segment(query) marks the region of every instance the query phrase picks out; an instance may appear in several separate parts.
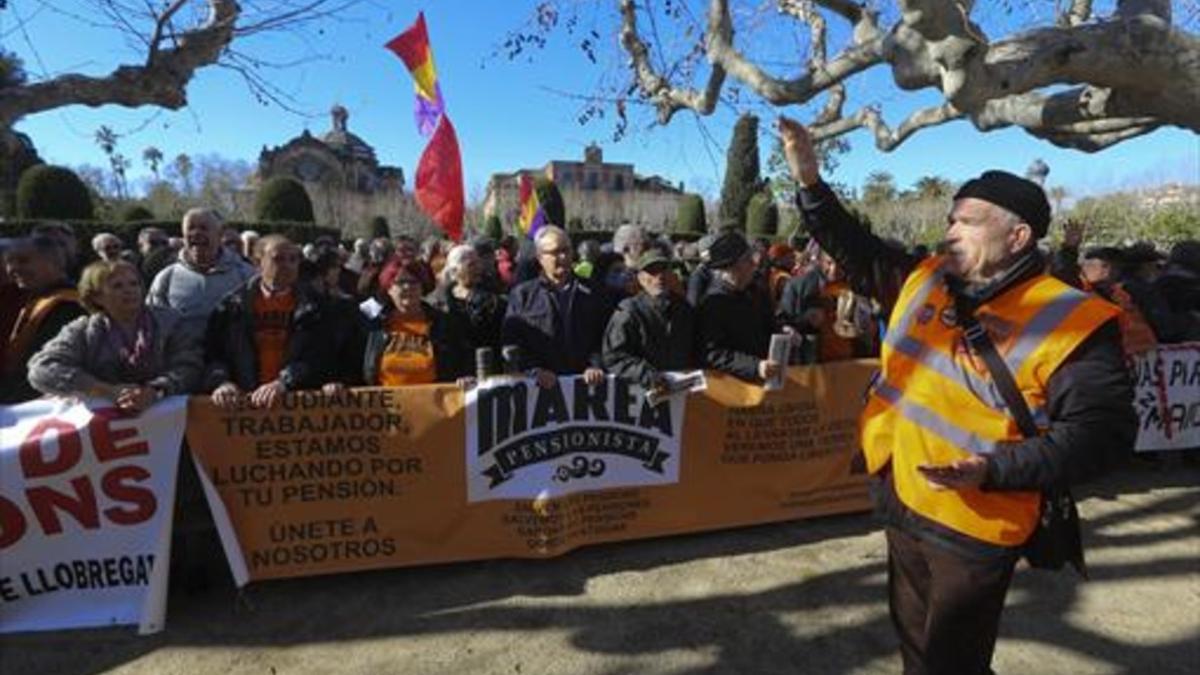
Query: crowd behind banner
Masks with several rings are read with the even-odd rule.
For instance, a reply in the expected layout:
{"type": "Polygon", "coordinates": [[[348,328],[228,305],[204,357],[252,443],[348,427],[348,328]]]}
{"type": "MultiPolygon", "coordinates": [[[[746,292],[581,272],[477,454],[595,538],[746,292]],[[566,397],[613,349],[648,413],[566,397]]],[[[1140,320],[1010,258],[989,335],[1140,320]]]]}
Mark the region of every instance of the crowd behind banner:
{"type": "MultiPolygon", "coordinates": [[[[134,415],[171,396],[202,395],[223,415],[250,415],[274,409],[297,392],[313,391],[336,400],[354,387],[402,388],[441,383],[475,398],[486,378],[501,373],[530,383],[529,395],[560,388],[560,378],[579,377],[588,392],[615,378],[656,399],[668,399],[688,387],[667,374],[701,369],[771,388],[790,364],[822,364],[877,355],[886,318],[878,301],[855,293],[836,261],[807,241],[751,241],[729,228],[690,242],[672,242],[631,224],[620,227],[609,242],[573,242],[564,230],[548,224],[526,239],[478,237],[459,245],[434,238],[420,243],[406,236],[355,241],[349,249],[328,238],[301,246],[281,236],[232,231],[213,210],[194,209],[185,214],[178,240],[150,227],[139,233],[136,250],[125,250],[119,238],[101,233],[84,253],[69,226],[46,221],[21,239],[0,241],[3,263],[0,281],[0,403],[9,406],[47,396],[103,401],[121,414],[134,415]]],[[[1166,372],[1152,382],[1181,381],[1180,397],[1191,391],[1186,367],[1189,352],[1168,345],[1200,340],[1200,241],[1180,241],[1165,253],[1148,244],[1080,250],[1085,232],[1079,224],[1067,223],[1063,246],[1042,256],[1048,272],[1121,307],[1120,332],[1133,372],[1166,372]],[[1149,366],[1136,354],[1156,354],[1149,366]]],[[[1169,442],[1152,444],[1177,449],[1198,416],[1196,405],[1158,393],[1158,418],[1145,406],[1142,429],[1160,429],[1169,442]]],[[[491,467],[504,479],[516,464],[491,467]]]]}

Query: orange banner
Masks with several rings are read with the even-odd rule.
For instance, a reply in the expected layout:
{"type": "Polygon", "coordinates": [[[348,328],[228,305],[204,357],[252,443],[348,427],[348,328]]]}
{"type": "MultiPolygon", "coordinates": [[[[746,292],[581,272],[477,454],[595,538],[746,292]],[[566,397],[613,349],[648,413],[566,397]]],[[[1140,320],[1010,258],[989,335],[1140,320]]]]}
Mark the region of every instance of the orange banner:
{"type": "Polygon", "coordinates": [[[612,383],[587,391],[565,377],[552,397],[515,381],[512,390],[528,393],[531,404],[513,403],[521,414],[506,422],[507,447],[494,449],[493,430],[482,445],[467,421],[493,417],[467,412],[465,394],[451,385],[356,390],[340,401],[327,400],[317,392],[290,393],[276,409],[223,412],[201,397],[191,400],[187,437],[238,585],[257,580],[487,558],[555,556],[583,545],[867,510],[866,477],[852,466],[862,394],[877,362],[864,360],[789,369],[786,387],[773,393],[714,372],[706,372],[706,389],[675,403],[645,404],[641,392],[612,383]],[[533,476],[547,483],[530,498],[468,497],[468,484],[513,486],[533,476]],[[482,465],[492,480],[480,482],[482,465]]]}

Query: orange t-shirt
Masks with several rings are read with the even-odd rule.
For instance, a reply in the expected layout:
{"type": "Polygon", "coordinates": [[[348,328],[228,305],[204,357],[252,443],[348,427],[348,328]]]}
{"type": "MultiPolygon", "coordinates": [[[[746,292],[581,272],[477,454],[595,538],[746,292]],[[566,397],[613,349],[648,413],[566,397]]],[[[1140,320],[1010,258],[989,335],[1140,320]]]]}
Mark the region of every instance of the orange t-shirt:
{"type": "Polygon", "coordinates": [[[253,314],[254,336],[258,368],[258,381],[260,385],[275,380],[283,369],[290,328],[290,319],[296,303],[295,294],[291,291],[270,296],[261,291],[255,295],[252,310],[253,314]]]}
{"type": "Polygon", "coordinates": [[[394,316],[389,319],[387,326],[388,339],[381,357],[379,368],[379,384],[383,386],[397,386],[432,383],[436,381],[436,369],[432,345],[429,337],[430,323],[427,319],[408,319],[394,316]]]}

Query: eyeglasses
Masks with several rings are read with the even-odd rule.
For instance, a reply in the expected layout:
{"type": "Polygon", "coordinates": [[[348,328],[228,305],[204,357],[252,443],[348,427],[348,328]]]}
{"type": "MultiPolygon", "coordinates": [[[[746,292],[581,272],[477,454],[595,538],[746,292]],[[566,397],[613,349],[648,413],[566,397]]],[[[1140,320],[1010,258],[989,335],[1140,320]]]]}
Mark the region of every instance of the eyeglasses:
{"type": "Polygon", "coordinates": [[[555,257],[564,257],[570,255],[572,249],[564,247],[565,248],[559,248],[539,250],[538,254],[541,255],[555,257]]]}

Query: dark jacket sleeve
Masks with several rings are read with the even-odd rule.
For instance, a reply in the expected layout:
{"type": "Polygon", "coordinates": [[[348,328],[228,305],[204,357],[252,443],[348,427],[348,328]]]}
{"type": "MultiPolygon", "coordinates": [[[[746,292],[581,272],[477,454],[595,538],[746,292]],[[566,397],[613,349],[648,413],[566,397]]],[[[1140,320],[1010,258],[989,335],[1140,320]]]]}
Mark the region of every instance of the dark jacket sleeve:
{"type": "Polygon", "coordinates": [[[200,388],[200,392],[210,392],[226,382],[234,381],[233,365],[227,352],[230,339],[230,331],[236,328],[231,316],[234,303],[229,295],[225,297],[209,317],[207,321],[204,342],[204,357],[206,365],[200,388]]]}
{"type": "Polygon", "coordinates": [[[847,281],[856,293],[875,299],[885,308],[885,314],[890,314],[908,273],[919,263],[919,259],[903,250],[886,244],[882,239],[874,235],[846,210],[832,190],[822,181],[810,188],[799,190],[797,204],[808,232],[846,271],[847,281]]]}
{"type": "Polygon", "coordinates": [[[517,345],[520,349],[520,368],[525,369],[540,367],[546,367],[545,355],[530,346],[533,342],[528,335],[535,330],[523,314],[525,307],[528,302],[529,287],[521,286],[512,290],[501,328],[502,345],[517,345]]]}
{"type": "Polygon", "coordinates": [[[1133,408],[1133,389],[1124,361],[1116,319],[1103,326],[1081,344],[1050,378],[1047,384],[1047,410],[1050,420],[1049,431],[1038,438],[1003,444],[990,456],[983,490],[1041,490],[1074,484],[1098,475],[1109,467],[1124,453],[1131,451],[1136,438],[1137,418],[1133,408]]]}
{"type": "Polygon", "coordinates": [[[704,367],[726,372],[746,381],[755,382],[759,381],[758,364],[761,359],[756,355],[735,350],[724,346],[732,343],[731,333],[740,327],[731,325],[727,317],[735,313],[721,310],[720,303],[728,302],[728,296],[711,295],[704,298],[699,316],[699,327],[700,347],[704,367]]]}
{"type": "Polygon", "coordinates": [[[788,325],[803,333],[815,333],[819,330],[807,321],[804,313],[817,305],[815,301],[820,297],[819,276],[810,272],[798,277],[790,279],[785,286],[778,310],[779,319],[783,324],[788,325]]]}
{"type": "Polygon", "coordinates": [[[610,373],[624,380],[638,383],[647,387],[652,386],[658,372],[643,355],[647,352],[640,333],[635,324],[631,307],[620,306],[609,321],[603,342],[603,367],[610,373]]]}
{"type": "Polygon", "coordinates": [[[1081,269],[1078,261],[1079,251],[1077,247],[1063,245],[1054,251],[1050,264],[1050,274],[1056,278],[1076,288],[1083,289],[1084,284],[1081,275],[1081,269]]]}

